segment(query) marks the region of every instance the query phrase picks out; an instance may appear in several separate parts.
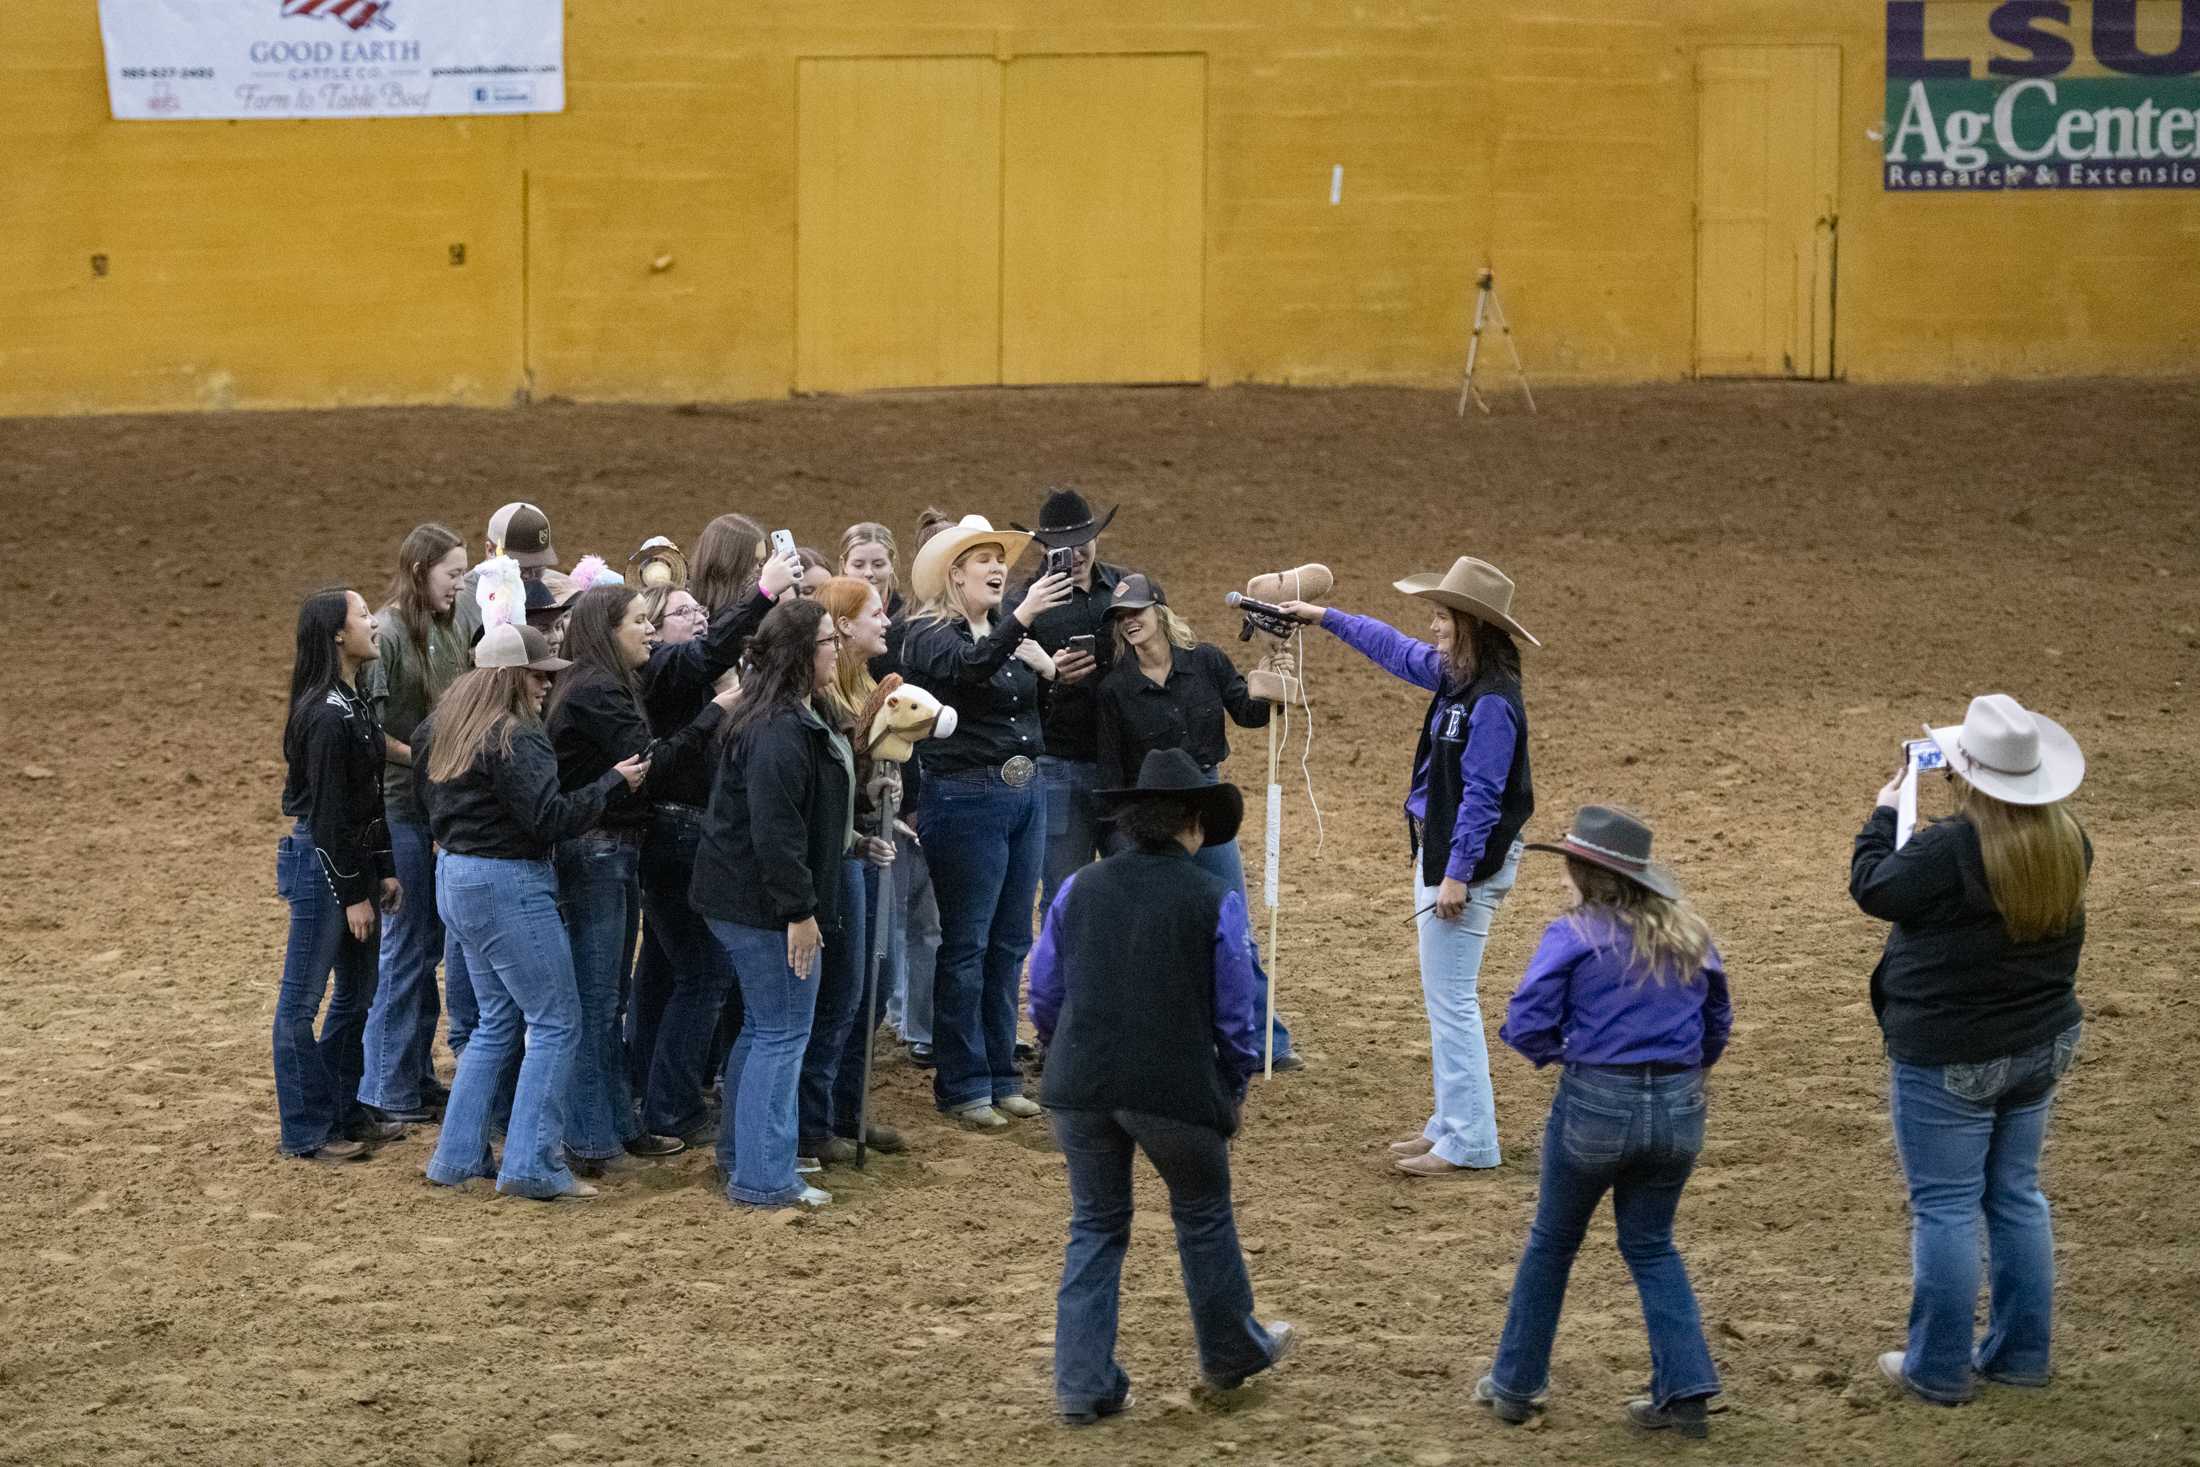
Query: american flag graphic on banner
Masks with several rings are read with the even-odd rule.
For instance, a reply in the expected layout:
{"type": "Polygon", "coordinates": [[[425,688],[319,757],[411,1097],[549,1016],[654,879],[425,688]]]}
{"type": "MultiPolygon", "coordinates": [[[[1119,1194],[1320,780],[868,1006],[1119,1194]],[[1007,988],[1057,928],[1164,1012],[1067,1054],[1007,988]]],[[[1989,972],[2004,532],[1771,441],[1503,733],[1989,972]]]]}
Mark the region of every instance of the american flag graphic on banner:
{"type": "Polygon", "coordinates": [[[280,0],[281,13],[286,19],[299,17],[334,20],[354,31],[360,31],[372,24],[385,29],[395,28],[386,14],[394,0],[280,0]]]}

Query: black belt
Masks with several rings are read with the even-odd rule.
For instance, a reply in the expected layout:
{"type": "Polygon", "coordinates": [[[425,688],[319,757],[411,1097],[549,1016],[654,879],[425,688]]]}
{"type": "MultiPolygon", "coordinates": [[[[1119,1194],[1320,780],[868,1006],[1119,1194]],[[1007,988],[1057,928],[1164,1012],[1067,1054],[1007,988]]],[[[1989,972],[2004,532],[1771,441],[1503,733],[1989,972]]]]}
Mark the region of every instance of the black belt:
{"type": "Polygon", "coordinates": [[[646,829],[636,826],[599,826],[583,832],[581,839],[599,839],[637,847],[642,844],[646,836],[646,829]]]}
{"type": "Polygon", "coordinates": [[[1028,756],[1020,755],[1012,757],[999,766],[987,765],[964,769],[925,772],[924,778],[980,783],[998,782],[1011,788],[1021,788],[1030,784],[1037,774],[1037,762],[1028,756]]]}

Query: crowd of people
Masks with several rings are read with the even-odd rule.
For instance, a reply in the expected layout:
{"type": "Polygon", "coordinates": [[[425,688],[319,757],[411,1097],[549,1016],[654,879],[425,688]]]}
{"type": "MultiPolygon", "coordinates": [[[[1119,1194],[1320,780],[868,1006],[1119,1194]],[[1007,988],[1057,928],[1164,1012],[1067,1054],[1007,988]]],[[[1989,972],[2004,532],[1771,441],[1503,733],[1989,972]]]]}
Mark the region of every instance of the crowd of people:
{"type": "MultiPolygon", "coordinates": [[[[848,526],[832,561],[737,513],[714,518],[688,553],[654,536],[617,573],[593,556],[561,574],[546,512],[523,502],[496,511],[474,567],[456,533],[426,524],[406,536],[380,613],[349,588],[309,596],[298,616],[277,881],[293,915],[273,1034],[282,1151],[325,1164],[354,1164],[418,1126],[440,1125],[426,1177],[555,1203],[588,1199],[610,1173],[715,1140],[719,1184],[735,1207],[825,1207],[824,1172],[913,1141],[869,1114],[870,1057],[882,1017],[954,1126],[993,1134],[1043,1117],[1069,1163],[1070,1223],[1056,1330],[1056,1408],[1073,1425],[1119,1414],[1131,1397],[1113,1349],[1136,1152],[1167,1184],[1204,1380],[1228,1390],[1284,1358],[1297,1332],[1256,1317],[1232,1209],[1228,1149],[1251,1077],[1305,1064],[1274,1006],[1249,917],[1226,729],[1264,727],[1271,710],[1222,651],[1199,640],[1153,578],[1101,558],[1108,517],[1057,489],[1028,529],[926,511],[908,557],[882,523],[848,526]],[[937,709],[910,758],[874,740],[883,699],[906,684],[937,709]],[[458,1065],[446,1090],[431,1059],[438,1018],[458,1065]]],[[[1626,1408],[1637,1427],[1701,1436],[1720,1388],[1673,1225],[1708,1124],[1705,1079],[1731,1035],[1731,993],[1716,942],[1634,814],[1586,804],[1553,842],[1526,838],[1536,807],[1514,582],[1469,556],[1395,584],[1431,614],[1426,641],[1372,618],[1292,599],[1270,611],[1323,630],[1428,697],[1401,806],[1432,1068],[1433,1109],[1385,1163],[1420,1185],[1488,1173],[1502,1158],[1479,989],[1485,945],[1528,850],[1562,856],[1569,893],[1510,999],[1500,1038],[1534,1064],[1563,1067],[1543,1136],[1538,1203],[1492,1366],[1472,1396],[1508,1424],[1539,1413],[1571,1262],[1607,1193],[1650,1336],[1650,1392],[1626,1408]]],[[[1925,1402],[1960,1404],[1981,1380],[2036,1387],[2050,1378],[2053,1238],[2037,1168],[2054,1091],[2075,1057],[2089,843],[2066,808],[2084,761],[2063,728],[1996,693],[1932,736],[1955,796],[1950,818],[1899,829],[1897,775],[1857,837],[1849,889],[1861,910],[1894,925],[1870,989],[1892,1067],[1892,1114],[1914,1220],[1910,1337],[1878,1362],[1891,1383],[1925,1402]],[[1974,1341],[1981,1221],[1991,1262],[1989,1331],[1974,1341]]]]}

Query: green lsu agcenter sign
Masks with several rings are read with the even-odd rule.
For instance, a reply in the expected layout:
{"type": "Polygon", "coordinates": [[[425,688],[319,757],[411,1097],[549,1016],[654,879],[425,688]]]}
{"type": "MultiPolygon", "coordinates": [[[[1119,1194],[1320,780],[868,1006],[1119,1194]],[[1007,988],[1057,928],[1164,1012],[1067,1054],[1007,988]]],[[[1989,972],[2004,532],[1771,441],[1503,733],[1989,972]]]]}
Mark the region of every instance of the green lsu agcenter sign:
{"type": "Polygon", "coordinates": [[[2069,5],[2057,0],[2007,0],[1981,12],[2002,49],[1975,75],[1972,59],[1927,54],[1924,0],[1891,0],[1888,4],[1883,186],[1888,191],[2139,188],[2200,188],[2200,0],[2150,4],[2150,34],[2174,14],[2175,48],[2141,49],[2138,0],[2094,0],[2090,36],[2073,33],[2069,5]],[[2070,75],[2081,39],[2089,44],[2098,74],[2070,75]]]}

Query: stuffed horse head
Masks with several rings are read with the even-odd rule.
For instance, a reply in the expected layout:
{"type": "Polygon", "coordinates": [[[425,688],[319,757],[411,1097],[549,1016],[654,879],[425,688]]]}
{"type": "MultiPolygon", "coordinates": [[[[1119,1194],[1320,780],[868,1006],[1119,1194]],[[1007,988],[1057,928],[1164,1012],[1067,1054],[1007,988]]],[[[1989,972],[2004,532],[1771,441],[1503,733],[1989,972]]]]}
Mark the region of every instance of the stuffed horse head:
{"type": "Polygon", "coordinates": [[[906,762],[914,754],[914,744],[929,738],[951,736],[957,725],[956,713],[924,689],[903,682],[898,675],[889,675],[878,687],[867,702],[858,726],[862,732],[861,755],[874,761],[906,762]]]}

